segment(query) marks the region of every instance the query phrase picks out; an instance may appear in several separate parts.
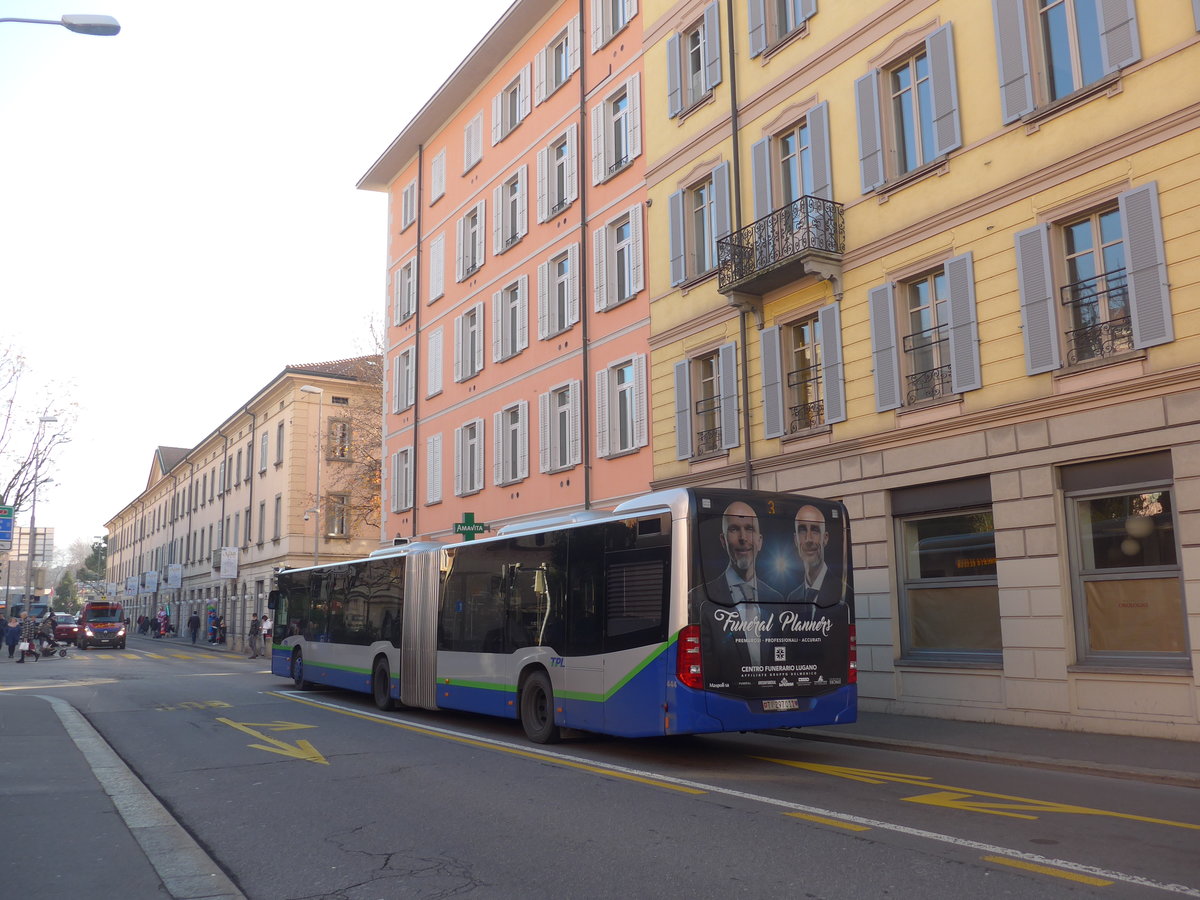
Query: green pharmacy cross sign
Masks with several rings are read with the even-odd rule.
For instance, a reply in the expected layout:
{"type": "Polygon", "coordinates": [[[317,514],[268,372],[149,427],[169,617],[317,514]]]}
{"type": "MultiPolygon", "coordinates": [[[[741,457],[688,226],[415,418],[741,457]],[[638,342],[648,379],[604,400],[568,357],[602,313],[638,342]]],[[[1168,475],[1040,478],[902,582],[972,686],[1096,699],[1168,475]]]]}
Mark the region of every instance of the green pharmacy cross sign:
{"type": "Polygon", "coordinates": [[[14,531],[14,524],[15,520],[14,516],[15,510],[13,506],[3,505],[0,508],[0,550],[11,550],[14,531]]]}
{"type": "Polygon", "coordinates": [[[473,540],[476,534],[489,530],[487,524],[474,522],[474,512],[464,512],[462,522],[453,524],[453,531],[457,534],[462,534],[465,541],[473,540]]]}

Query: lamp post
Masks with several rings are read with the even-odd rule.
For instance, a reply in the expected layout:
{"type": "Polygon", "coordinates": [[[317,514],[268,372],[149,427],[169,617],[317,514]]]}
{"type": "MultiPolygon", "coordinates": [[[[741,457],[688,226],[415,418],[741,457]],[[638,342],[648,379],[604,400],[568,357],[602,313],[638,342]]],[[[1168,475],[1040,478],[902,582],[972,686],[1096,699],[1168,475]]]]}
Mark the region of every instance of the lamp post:
{"type": "MultiPolygon", "coordinates": [[[[30,529],[25,595],[23,605],[27,613],[32,613],[32,605],[31,598],[32,594],[33,570],[37,534],[36,527],[36,505],[40,468],[41,457],[35,454],[34,465],[33,488],[31,506],[30,529]]],[[[58,419],[52,416],[39,417],[38,431],[36,440],[40,440],[42,428],[45,424],[56,423],[58,419]]]]}
{"type": "Polygon", "coordinates": [[[64,27],[73,32],[93,36],[113,36],[119,33],[121,27],[115,18],[103,15],[64,15],[58,20],[51,20],[20,18],[0,18],[0,23],[10,22],[34,24],[58,25],[64,27]]]}
{"type": "Polygon", "coordinates": [[[318,414],[316,426],[316,498],[313,510],[314,515],[314,533],[313,566],[319,565],[319,547],[321,499],[321,446],[323,402],[323,389],[310,385],[305,385],[300,388],[301,392],[318,395],[318,414]]]}

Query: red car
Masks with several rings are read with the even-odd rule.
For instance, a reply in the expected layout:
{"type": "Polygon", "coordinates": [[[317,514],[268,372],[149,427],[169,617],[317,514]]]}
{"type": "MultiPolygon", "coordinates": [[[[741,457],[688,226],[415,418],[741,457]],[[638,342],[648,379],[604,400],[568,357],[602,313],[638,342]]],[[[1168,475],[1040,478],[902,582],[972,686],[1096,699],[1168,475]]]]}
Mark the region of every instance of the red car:
{"type": "Polygon", "coordinates": [[[55,630],[55,641],[61,643],[77,644],[78,630],[79,630],[76,617],[67,613],[56,613],[55,614],[56,625],[55,630]]]}

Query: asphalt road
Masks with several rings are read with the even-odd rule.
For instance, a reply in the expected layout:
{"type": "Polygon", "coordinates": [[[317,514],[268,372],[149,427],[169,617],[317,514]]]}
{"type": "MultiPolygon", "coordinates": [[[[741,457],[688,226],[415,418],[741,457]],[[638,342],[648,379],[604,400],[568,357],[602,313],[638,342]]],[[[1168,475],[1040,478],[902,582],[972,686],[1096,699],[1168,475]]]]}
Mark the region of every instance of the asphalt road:
{"type": "Polygon", "coordinates": [[[583,737],[549,748],[530,745],[515,722],[415,711],[379,713],[366,697],[332,691],[299,692],[255,661],[198,651],[172,642],[38,663],[39,692],[66,699],[89,722],[249,898],[522,897],[620,897],[995,898],[1200,896],[1200,808],[1195,789],[921,756],[771,735],[733,735],[633,741],[583,737]]]}

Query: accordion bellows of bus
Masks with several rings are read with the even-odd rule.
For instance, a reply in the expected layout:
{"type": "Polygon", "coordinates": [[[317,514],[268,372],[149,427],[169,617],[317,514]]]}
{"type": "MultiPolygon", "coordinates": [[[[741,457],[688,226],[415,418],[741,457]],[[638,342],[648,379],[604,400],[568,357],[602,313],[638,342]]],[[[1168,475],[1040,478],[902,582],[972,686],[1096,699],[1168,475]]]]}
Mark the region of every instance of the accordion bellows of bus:
{"type": "Polygon", "coordinates": [[[853,722],[858,708],[849,521],[842,503],[797,495],[716,489],[668,489],[625,502],[610,512],[589,511],[503,527],[494,537],[451,544],[416,542],[377,551],[367,559],[281,571],[269,602],[275,617],[272,673],[290,678],[300,690],[320,685],[371,693],[379,708],[453,709],[519,719],[531,741],[553,743],[565,728],[628,737],[768,729],[853,722]]]}

